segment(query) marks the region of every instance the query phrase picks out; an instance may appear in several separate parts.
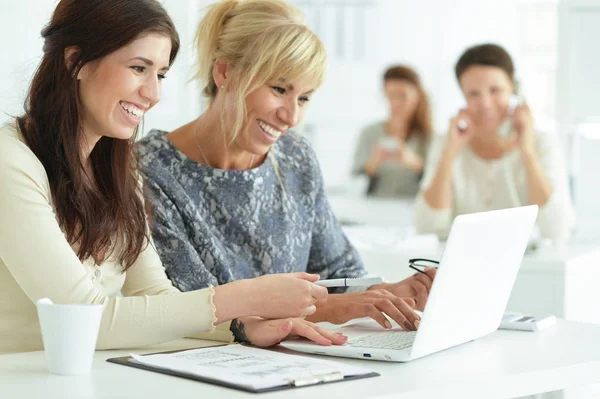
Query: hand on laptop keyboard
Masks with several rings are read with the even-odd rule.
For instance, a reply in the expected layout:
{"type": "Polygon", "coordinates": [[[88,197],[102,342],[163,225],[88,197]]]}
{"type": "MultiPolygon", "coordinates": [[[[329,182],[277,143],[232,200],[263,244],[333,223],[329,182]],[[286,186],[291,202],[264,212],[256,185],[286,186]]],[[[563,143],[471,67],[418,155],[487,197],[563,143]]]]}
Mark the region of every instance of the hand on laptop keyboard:
{"type": "Polygon", "coordinates": [[[387,320],[386,315],[392,319],[406,330],[415,330],[420,321],[420,317],[414,312],[413,308],[415,304],[415,300],[408,298],[400,298],[386,290],[367,290],[369,291],[359,293],[337,294],[331,294],[317,302],[317,311],[306,319],[315,322],[327,321],[336,324],[341,324],[354,319],[364,317],[369,317],[375,320],[384,328],[391,328],[391,323],[387,320]]]}
{"type": "Polygon", "coordinates": [[[418,273],[408,278],[394,284],[384,283],[372,287],[378,289],[384,289],[401,298],[413,298],[416,302],[415,308],[418,310],[423,311],[437,270],[433,268],[426,268],[424,273],[418,273]]]}

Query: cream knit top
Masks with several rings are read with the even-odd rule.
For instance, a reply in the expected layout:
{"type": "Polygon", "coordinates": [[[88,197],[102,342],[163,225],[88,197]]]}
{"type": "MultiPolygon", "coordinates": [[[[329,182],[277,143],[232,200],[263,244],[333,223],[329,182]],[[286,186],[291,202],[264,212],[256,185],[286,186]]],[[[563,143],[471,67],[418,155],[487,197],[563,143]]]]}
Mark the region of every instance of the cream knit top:
{"type": "MultiPolygon", "coordinates": [[[[433,209],[424,198],[424,193],[428,188],[437,172],[438,164],[447,141],[446,135],[436,138],[428,158],[424,177],[421,183],[421,189],[415,204],[415,226],[417,231],[423,233],[435,233],[443,238],[447,237],[454,217],[463,214],[530,205],[526,170],[519,150],[515,149],[501,158],[492,160],[484,160],[474,153],[469,146],[463,149],[454,162],[452,173],[452,185],[453,197],[451,209],[433,209]]],[[[535,144],[540,163],[552,189],[552,193],[547,203],[540,207],[536,224],[539,236],[562,242],[568,238],[574,227],[575,221],[573,205],[570,197],[565,164],[563,158],[561,146],[557,136],[552,134],[536,133],[535,144]]]]}
{"type": "MultiPolygon", "coordinates": [[[[98,349],[141,347],[213,330],[215,321],[215,308],[212,302],[213,287],[184,293],[173,287],[152,244],[147,246],[127,273],[122,273],[121,265],[109,257],[97,266],[92,259],[81,262],[61,230],[55,216],[48,178],[42,164],[25,143],[13,123],[0,127],[0,354],[6,353],[39,350],[43,348],[35,301],[46,296],[58,304],[105,304],[97,345],[98,349]]],[[[230,334],[223,332],[219,338],[230,339],[230,334]]]]}

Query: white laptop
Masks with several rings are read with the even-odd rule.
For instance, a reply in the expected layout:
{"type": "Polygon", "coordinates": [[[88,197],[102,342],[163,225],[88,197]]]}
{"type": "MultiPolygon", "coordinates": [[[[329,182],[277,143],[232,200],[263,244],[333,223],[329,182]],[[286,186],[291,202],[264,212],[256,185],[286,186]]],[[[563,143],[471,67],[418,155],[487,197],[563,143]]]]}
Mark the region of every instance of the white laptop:
{"type": "Polygon", "coordinates": [[[538,213],[537,205],[457,216],[454,220],[437,273],[424,310],[418,331],[405,331],[398,327],[387,331],[371,320],[343,327],[338,330],[350,338],[344,346],[321,346],[306,340],[285,341],[280,344],[286,348],[308,353],[335,356],[401,362],[410,361],[484,336],[497,330],[501,321],[538,213]]]}

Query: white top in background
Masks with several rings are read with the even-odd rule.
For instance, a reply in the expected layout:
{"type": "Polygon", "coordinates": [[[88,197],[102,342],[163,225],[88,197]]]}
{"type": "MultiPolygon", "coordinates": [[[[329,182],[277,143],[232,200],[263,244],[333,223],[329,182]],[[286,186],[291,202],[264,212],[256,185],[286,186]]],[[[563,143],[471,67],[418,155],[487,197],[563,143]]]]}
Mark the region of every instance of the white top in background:
{"type": "MultiPolygon", "coordinates": [[[[414,220],[417,233],[435,233],[444,238],[447,237],[452,221],[457,215],[530,205],[526,171],[519,151],[515,149],[502,158],[494,160],[485,160],[476,155],[468,146],[456,157],[453,168],[453,200],[451,209],[435,209],[429,206],[423,196],[437,172],[438,164],[445,146],[447,137],[437,137],[428,157],[420,192],[415,203],[414,220]]],[[[568,188],[567,176],[560,143],[556,135],[537,133],[535,137],[537,154],[542,167],[552,187],[552,195],[546,204],[540,208],[537,223],[541,238],[550,238],[560,241],[567,239],[575,224],[574,212],[568,188]]]]}

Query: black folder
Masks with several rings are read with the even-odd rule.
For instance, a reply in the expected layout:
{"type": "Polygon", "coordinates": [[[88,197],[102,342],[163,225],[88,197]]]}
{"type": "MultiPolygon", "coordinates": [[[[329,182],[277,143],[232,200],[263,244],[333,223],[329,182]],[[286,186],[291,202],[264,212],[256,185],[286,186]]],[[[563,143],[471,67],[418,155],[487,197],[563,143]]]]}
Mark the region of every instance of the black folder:
{"type": "MultiPolygon", "coordinates": [[[[380,376],[380,374],[373,372],[366,374],[351,376],[344,376],[340,378],[333,379],[323,378],[316,381],[297,381],[284,385],[259,389],[255,389],[247,386],[219,380],[208,377],[153,366],[137,362],[129,356],[107,359],[107,362],[113,363],[159,373],[197,381],[221,386],[234,389],[252,393],[257,393],[270,392],[282,390],[312,386],[328,383],[334,383],[373,377],[380,376]]],[[[160,354],[166,354],[180,352],[194,349],[188,348],[188,349],[154,353],[151,355],[160,354]]],[[[213,346],[206,348],[215,348],[213,346]]]]}

